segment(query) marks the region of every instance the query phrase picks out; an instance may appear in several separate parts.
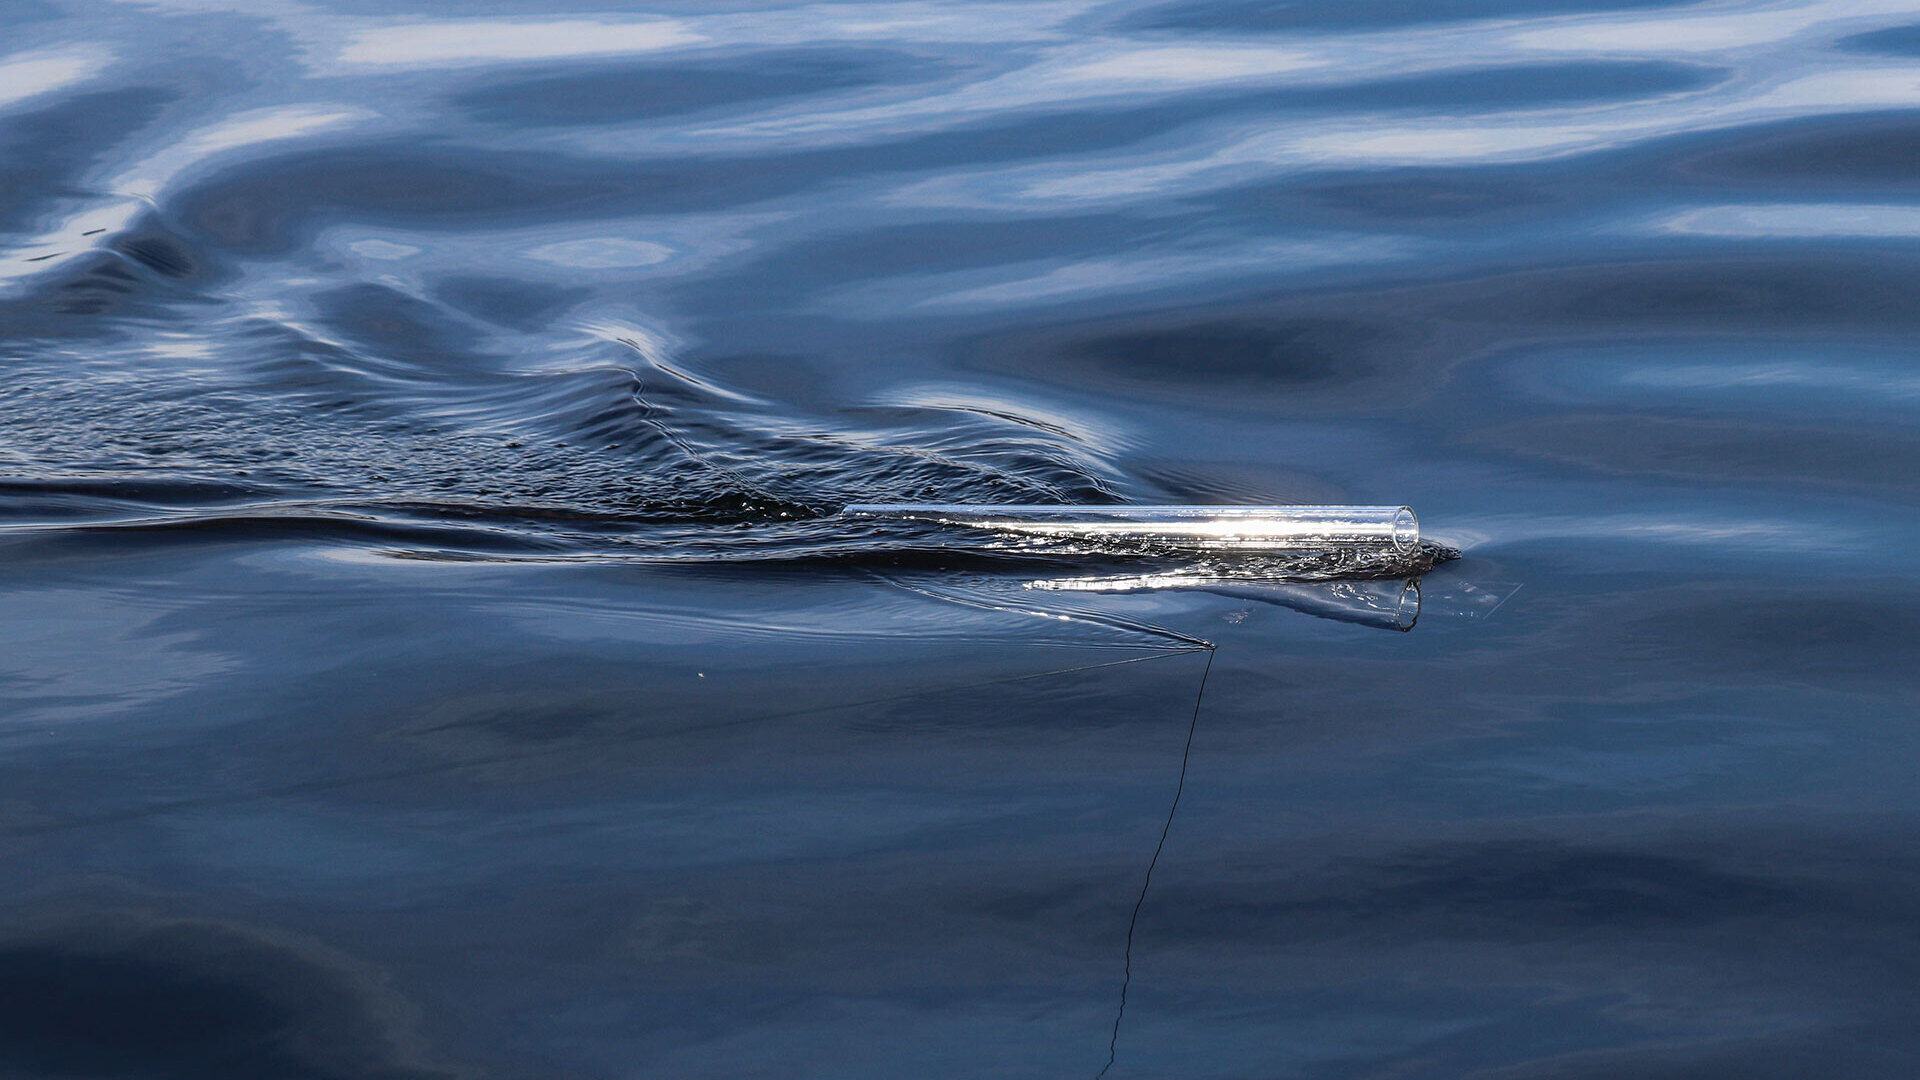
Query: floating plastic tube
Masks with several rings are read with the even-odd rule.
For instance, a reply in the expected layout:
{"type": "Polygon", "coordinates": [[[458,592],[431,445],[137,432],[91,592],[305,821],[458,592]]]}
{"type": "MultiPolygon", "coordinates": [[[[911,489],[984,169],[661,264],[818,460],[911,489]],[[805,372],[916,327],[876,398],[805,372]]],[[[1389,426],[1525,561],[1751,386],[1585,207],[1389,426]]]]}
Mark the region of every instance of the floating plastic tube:
{"type": "Polygon", "coordinates": [[[1003,506],[947,504],[854,504],[841,510],[843,516],[928,522],[1059,539],[1100,539],[1218,550],[1253,551],[1286,551],[1364,548],[1410,553],[1419,545],[1418,519],[1406,506],[1003,506]]]}

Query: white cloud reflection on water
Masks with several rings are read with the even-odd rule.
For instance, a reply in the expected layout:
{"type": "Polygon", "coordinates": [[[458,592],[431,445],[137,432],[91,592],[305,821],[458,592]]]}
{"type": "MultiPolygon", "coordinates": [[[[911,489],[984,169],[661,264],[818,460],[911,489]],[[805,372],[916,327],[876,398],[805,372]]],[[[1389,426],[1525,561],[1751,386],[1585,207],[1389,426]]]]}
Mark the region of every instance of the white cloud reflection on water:
{"type": "Polygon", "coordinates": [[[608,269],[650,266],[671,260],[675,253],[671,247],[653,242],[609,237],[556,242],[535,248],[526,253],[529,258],[559,266],[583,269],[608,269]]]}
{"type": "Polygon", "coordinates": [[[1734,78],[1710,91],[1689,92],[1579,108],[1520,109],[1469,116],[1430,115],[1414,120],[1399,110],[1301,119],[1280,127],[1267,118],[1207,125],[1182,145],[1154,144],[1152,151],[1105,154],[957,174],[908,183],[892,196],[900,205],[1014,210],[1071,204],[1130,203],[1245,184],[1261,178],[1311,170],[1527,163],[1626,147],[1661,138],[1821,114],[1837,114],[1920,103],[1920,65],[1900,65],[1860,71],[1822,72],[1763,86],[1751,78],[1734,78]]]}
{"type": "MultiPolygon", "coordinates": [[[[1257,242],[1190,252],[1155,250],[1064,263],[1014,264],[979,273],[962,273],[887,283],[885,290],[913,309],[928,311],[1005,309],[1088,296],[1148,292],[1238,273],[1286,274],[1405,258],[1420,248],[1415,242],[1399,238],[1360,235],[1257,242]]],[[[875,310],[873,290],[857,292],[853,310],[875,310]]],[[[898,312],[884,303],[877,308],[897,317],[898,312]]]]}
{"type": "Polygon", "coordinates": [[[0,60],[0,108],[57,91],[95,76],[110,63],[111,53],[98,45],[81,45],[72,48],[21,54],[0,60]]]}
{"type": "Polygon", "coordinates": [[[1898,204],[1802,203],[1708,206],[1659,217],[1649,227],[1659,233],[1708,237],[1806,239],[1821,238],[1902,239],[1920,237],[1920,207],[1898,204]]]}
{"type": "Polygon", "coordinates": [[[288,141],[349,126],[375,115],[365,109],[323,104],[265,108],[241,113],[193,132],[139,161],[126,171],[103,179],[98,186],[104,197],[41,232],[0,251],[0,292],[15,282],[55,270],[70,259],[94,249],[93,235],[110,235],[126,228],[185,174],[219,156],[243,148],[288,141]]]}
{"type": "Polygon", "coordinates": [[[334,63],[353,65],[477,64],[642,53],[697,43],[705,38],[681,22],[669,20],[619,21],[568,19],[564,20],[457,20],[400,23],[361,30],[334,56],[334,63]]]}
{"type": "Polygon", "coordinates": [[[1204,86],[1253,78],[1271,79],[1274,75],[1324,66],[1330,61],[1305,49],[1219,45],[1208,47],[1184,46],[1154,46],[1120,51],[1079,63],[1071,63],[1050,74],[1049,81],[1056,83],[1105,83],[1131,91],[1146,86],[1173,88],[1204,86]]]}
{"type": "MultiPolygon", "coordinates": [[[[927,65],[921,77],[847,84],[791,99],[771,98],[722,114],[700,111],[564,129],[497,126],[487,137],[500,150],[571,154],[606,162],[802,153],[895,143],[983,125],[1142,115],[1136,134],[997,164],[917,163],[910,151],[892,168],[851,169],[837,194],[809,193],[808,218],[830,229],[850,218],[1047,214],[1135,208],[1315,171],[1539,162],[1787,118],[1903,106],[1920,99],[1920,64],[1871,62],[1832,47],[1836,41],[1912,17],[1910,3],[1876,0],[1533,16],[1309,33],[1208,31],[1180,35],[1140,28],[1130,9],[1079,2],[1032,4],[877,3],[635,16],[543,14],[501,5],[486,17],[376,19],[284,4],[260,10],[308,72],[335,87],[366,86],[367,100],[340,102],[333,117],[303,116],[299,81],[266,80],[249,94],[264,120],[280,127],[256,140],[291,141],[374,115],[399,131],[412,121],[375,82],[473,78],[472,71],[556,64],[742,64],[781,48],[871,43],[927,65]],[[1447,99],[1416,88],[1378,94],[1411,78],[1467,78],[1531,63],[1542,86],[1555,82],[1555,65],[1668,65],[1669,81],[1635,93],[1634,76],[1589,100],[1447,99]],[[1235,111],[1248,94],[1282,95],[1235,111]],[[1352,88],[1352,104],[1323,96],[1352,88]],[[1292,92],[1324,95],[1289,104],[1292,92]]],[[[1028,259],[938,282],[927,306],[962,309],[1136,295],[1155,279],[1197,281],[1211,274],[1285,273],[1289,266],[1394,257],[1376,250],[1331,255],[1314,235],[1198,240],[1189,251],[1140,247],[1127,254],[1082,253],[1043,265],[1028,259]]],[[[26,260],[71,247],[77,233],[125,225],[127,207],[92,205],[13,252],[16,274],[46,267],[26,260]]],[[[105,163],[97,188],[155,198],[186,151],[166,148],[117,174],[105,163]]],[[[0,64],[0,76],[22,63],[65,65],[36,76],[49,87],[90,74],[105,46],[76,44],[0,64]]],[[[696,273],[713,259],[643,255],[580,267],[696,273]]],[[[179,145],[234,153],[246,140],[213,145],[225,120],[179,145]]],[[[723,245],[732,252],[770,239],[750,234],[723,245]]],[[[756,207],[763,220],[788,216],[777,201],[756,207]]],[[[557,235],[522,250],[580,241],[557,235]]]]}

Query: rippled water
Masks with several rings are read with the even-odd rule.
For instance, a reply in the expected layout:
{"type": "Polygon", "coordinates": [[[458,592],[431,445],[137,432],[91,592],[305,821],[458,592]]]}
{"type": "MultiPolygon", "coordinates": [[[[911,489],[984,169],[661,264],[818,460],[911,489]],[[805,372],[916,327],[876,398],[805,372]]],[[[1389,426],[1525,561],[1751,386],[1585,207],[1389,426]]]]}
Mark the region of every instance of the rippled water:
{"type": "Polygon", "coordinates": [[[624,12],[506,3],[10,3],[0,7],[0,1076],[1124,1077],[1900,1077],[1920,1058],[1916,491],[1920,486],[1920,14],[1908,3],[1401,0],[668,5],[624,12]],[[1412,503],[1435,545],[1404,564],[1256,560],[1012,542],[833,517],[850,501],[1412,503]]]}

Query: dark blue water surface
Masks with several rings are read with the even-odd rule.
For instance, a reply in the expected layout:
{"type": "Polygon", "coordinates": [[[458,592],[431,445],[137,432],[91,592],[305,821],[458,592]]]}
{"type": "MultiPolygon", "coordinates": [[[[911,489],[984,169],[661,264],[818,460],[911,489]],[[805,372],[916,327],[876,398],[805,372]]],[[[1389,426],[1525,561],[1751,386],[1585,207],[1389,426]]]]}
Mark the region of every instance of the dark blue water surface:
{"type": "Polygon", "coordinates": [[[0,19],[0,1076],[169,1080],[693,1077],[1912,1078],[1920,1065],[1920,14],[1911,1],[1450,0],[665,3],[639,11],[482,1],[5,2],[0,19]],[[1411,503],[1439,548],[1393,566],[1013,544],[833,518],[848,501],[1411,503]]]}

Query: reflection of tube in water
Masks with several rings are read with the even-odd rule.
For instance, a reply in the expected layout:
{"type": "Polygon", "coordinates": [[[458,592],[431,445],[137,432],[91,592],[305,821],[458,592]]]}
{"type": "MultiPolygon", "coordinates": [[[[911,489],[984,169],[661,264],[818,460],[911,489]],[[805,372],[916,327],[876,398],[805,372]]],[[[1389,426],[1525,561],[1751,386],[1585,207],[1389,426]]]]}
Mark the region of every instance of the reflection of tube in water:
{"type": "Polygon", "coordinates": [[[1403,506],[1011,506],[941,504],[855,504],[841,510],[844,516],[922,521],[1061,539],[1100,539],[1155,543],[1212,550],[1277,551],[1362,547],[1411,552],[1419,545],[1419,524],[1412,510],[1403,506]]]}
{"type": "Polygon", "coordinates": [[[1410,631],[1420,616],[1422,598],[1418,579],[1401,581],[1338,582],[1315,584],[1221,584],[1208,587],[1208,591],[1221,595],[1275,604],[1321,618],[1385,629],[1410,631]]]}
{"type": "Polygon", "coordinates": [[[1129,593],[1176,589],[1194,589],[1229,597],[1277,605],[1322,618],[1384,629],[1411,631],[1421,612],[1421,591],[1418,579],[1297,583],[1230,579],[1207,575],[1152,574],[1127,577],[1072,578],[1029,582],[1028,588],[1067,592],[1129,593]]]}

